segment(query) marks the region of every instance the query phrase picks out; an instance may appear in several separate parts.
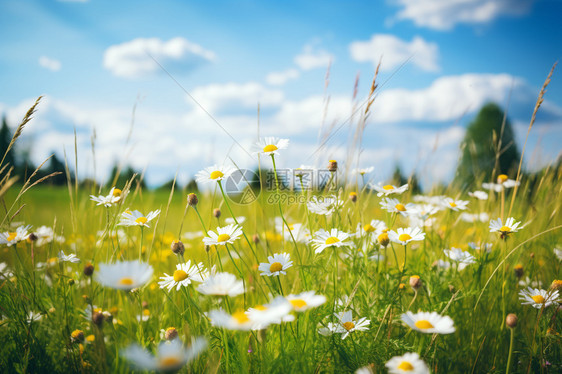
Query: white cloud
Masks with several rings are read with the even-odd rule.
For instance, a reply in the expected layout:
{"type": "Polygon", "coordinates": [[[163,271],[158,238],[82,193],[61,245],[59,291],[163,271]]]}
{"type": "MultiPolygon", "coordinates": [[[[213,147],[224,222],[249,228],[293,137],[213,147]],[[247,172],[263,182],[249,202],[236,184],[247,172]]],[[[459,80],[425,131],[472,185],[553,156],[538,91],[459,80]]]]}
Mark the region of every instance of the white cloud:
{"type": "Polygon", "coordinates": [[[405,19],[413,21],[417,26],[440,30],[449,30],[459,23],[472,24],[478,24],[487,23],[502,15],[520,15],[526,13],[534,1],[532,0],[395,0],[402,9],[397,13],[396,18],[401,20],[405,19]]]}
{"type": "Polygon", "coordinates": [[[41,56],[38,61],[40,66],[54,72],[58,71],[62,68],[61,62],[55,59],[50,58],[46,56],[41,56]]]}
{"type": "Polygon", "coordinates": [[[387,34],[374,34],[369,41],[356,41],[350,44],[350,52],[353,59],[359,62],[371,62],[376,66],[382,56],[381,70],[391,70],[399,66],[412,57],[411,63],[426,71],[438,71],[438,47],[436,43],[427,42],[422,38],[418,36],[414,37],[411,42],[403,40],[393,35],[387,34]]]}
{"type": "Polygon", "coordinates": [[[294,62],[303,70],[310,70],[318,68],[326,68],[334,59],[333,55],[324,50],[314,50],[311,45],[306,45],[302,53],[294,57],[294,62]]]}
{"type": "Polygon", "coordinates": [[[176,37],[167,41],[163,41],[157,38],[138,38],[131,41],[109,47],[104,53],[103,64],[105,68],[111,71],[114,75],[129,78],[136,78],[147,74],[151,74],[160,70],[160,66],[149,56],[151,56],[168,70],[177,71],[184,71],[189,70],[212,61],[215,59],[215,54],[205,49],[199,45],[180,37],[176,37]]]}
{"type": "Polygon", "coordinates": [[[288,81],[293,79],[297,79],[300,75],[299,71],[296,69],[286,69],[288,70],[277,72],[272,72],[266,76],[266,82],[271,85],[284,85],[288,81]]]}
{"type": "MultiPolygon", "coordinates": [[[[284,95],[282,91],[265,87],[259,83],[253,82],[238,84],[240,83],[213,84],[196,88],[190,93],[206,110],[210,111],[235,109],[240,106],[244,108],[256,109],[258,104],[262,107],[271,107],[280,105],[284,99],[284,95]]],[[[187,101],[191,102],[190,97],[187,101]]]]}

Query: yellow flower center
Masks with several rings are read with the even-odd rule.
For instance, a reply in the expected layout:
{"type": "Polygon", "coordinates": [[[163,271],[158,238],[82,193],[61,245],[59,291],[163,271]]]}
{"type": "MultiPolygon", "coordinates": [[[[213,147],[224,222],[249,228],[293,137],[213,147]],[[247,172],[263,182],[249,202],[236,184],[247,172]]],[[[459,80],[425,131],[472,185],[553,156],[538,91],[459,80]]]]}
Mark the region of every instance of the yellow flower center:
{"type": "Polygon", "coordinates": [[[267,310],[267,307],[266,307],[262,305],[258,305],[253,308],[260,311],[264,311],[267,310]]]}
{"type": "Polygon", "coordinates": [[[425,320],[418,320],[420,321],[416,321],[415,324],[416,327],[423,330],[426,329],[434,328],[434,327],[429,321],[425,320]]]}
{"type": "Polygon", "coordinates": [[[211,172],[210,177],[211,179],[215,180],[223,177],[225,175],[220,171],[216,170],[216,171],[211,172]]]}
{"type": "Polygon", "coordinates": [[[393,190],[394,188],[394,186],[390,185],[387,185],[383,186],[383,189],[386,190],[393,190]]]}
{"type": "Polygon", "coordinates": [[[174,271],[173,278],[175,282],[180,282],[188,278],[188,274],[183,270],[179,269],[179,270],[174,271]]]}
{"type": "Polygon", "coordinates": [[[507,233],[511,232],[511,228],[506,226],[502,226],[499,230],[501,232],[507,233]]]}
{"type": "Polygon", "coordinates": [[[355,324],[352,322],[347,321],[349,322],[345,322],[341,325],[348,331],[349,331],[355,327],[355,324]]]}
{"type": "Polygon", "coordinates": [[[399,238],[398,239],[403,242],[405,242],[410,240],[413,238],[408,234],[404,233],[404,234],[399,235],[399,238]]]}
{"type": "Polygon", "coordinates": [[[453,201],[454,202],[450,202],[449,205],[453,208],[457,206],[457,204],[453,201]]]}
{"type": "Polygon", "coordinates": [[[400,204],[398,204],[394,207],[399,211],[403,212],[407,210],[406,209],[404,205],[399,203],[400,204]]]}
{"type": "Polygon", "coordinates": [[[367,224],[363,226],[364,231],[368,232],[372,232],[376,230],[375,229],[371,224],[367,224]]]}
{"type": "Polygon", "coordinates": [[[235,312],[232,316],[232,318],[234,318],[238,324],[242,324],[246,323],[250,321],[244,311],[237,311],[239,312],[235,312]]]}
{"type": "Polygon", "coordinates": [[[219,234],[217,238],[217,242],[225,242],[229,240],[230,239],[230,235],[226,234],[219,234]]]}
{"type": "Polygon", "coordinates": [[[129,286],[133,285],[133,279],[129,277],[123,277],[119,282],[120,285],[129,286]]]}
{"type": "Polygon", "coordinates": [[[330,237],[326,239],[325,243],[326,245],[330,245],[341,241],[336,237],[330,237]]]}
{"type": "Polygon", "coordinates": [[[146,224],[147,220],[147,218],[145,217],[140,217],[136,219],[135,222],[139,224],[139,225],[143,225],[146,224]]]}
{"type": "Polygon", "coordinates": [[[290,231],[293,231],[294,229],[294,224],[289,224],[288,226],[290,231]]]}
{"type": "Polygon", "coordinates": [[[118,197],[121,196],[122,192],[122,190],[116,188],[112,191],[114,192],[112,193],[114,197],[118,197]]]}
{"type": "Polygon", "coordinates": [[[144,309],[142,313],[143,313],[144,316],[150,316],[150,312],[149,309],[144,309]]]}
{"type": "Polygon", "coordinates": [[[95,341],[95,335],[91,334],[92,335],[88,335],[85,339],[87,342],[91,342],[95,341]]]}
{"type": "Polygon", "coordinates": [[[541,295],[540,294],[531,297],[535,303],[542,304],[545,302],[545,298],[541,295]]]}
{"type": "Polygon", "coordinates": [[[54,257],[50,258],[47,261],[47,262],[49,265],[53,265],[57,263],[58,262],[58,258],[54,257]]]}
{"type": "Polygon", "coordinates": [[[176,357],[170,356],[172,357],[164,357],[159,360],[160,366],[160,367],[165,368],[170,368],[179,366],[182,362],[182,360],[177,357],[176,357]]]}
{"type": "Polygon", "coordinates": [[[304,300],[300,299],[293,299],[289,301],[295,309],[301,309],[308,305],[307,304],[304,300]]]}
{"type": "Polygon", "coordinates": [[[508,180],[508,176],[504,174],[502,174],[497,177],[498,184],[499,183],[503,183],[508,180]]]}
{"type": "Polygon", "coordinates": [[[270,265],[270,272],[272,272],[272,273],[281,271],[283,268],[282,264],[279,262],[275,262],[270,265]]]}
{"type": "Polygon", "coordinates": [[[8,241],[10,241],[14,240],[17,236],[17,232],[9,232],[9,234],[7,238],[8,241]]]}
{"type": "Polygon", "coordinates": [[[269,152],[273,152],[279,149],[278,148],[276,145],[270,144],[271,145],[267,145],[263,148],[263,152],[265,153],[269,152]]]}
{"type": "Polygon", "coordinates": [[[415,368],[413,366],[410,362],[406,361],[402,361],[398,366],[398,370],[399,369],[403,371],[411,371],[415,368]]]}

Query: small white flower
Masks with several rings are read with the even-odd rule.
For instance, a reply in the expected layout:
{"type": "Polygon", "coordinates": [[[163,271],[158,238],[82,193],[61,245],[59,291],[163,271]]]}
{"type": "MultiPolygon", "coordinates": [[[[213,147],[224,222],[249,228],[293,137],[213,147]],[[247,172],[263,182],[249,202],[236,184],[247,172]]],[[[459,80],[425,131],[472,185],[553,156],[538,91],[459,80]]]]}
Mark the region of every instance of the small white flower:
{"type": "Polygon", "coordinates": [[[469,196],[473,197],[479,200],[488,200],[488,193],[484,192],[486,191],[477,190],[473,192],[468,192],[469,196]]]}
{"type": "Polygon", "coordinates": [[[278,150],[285,149],[289,146],[289,139],[281,139],[274,137],[265,137],[256,142],[254,148],[256,154],[273,155],[279,155],[278,150]]]}
{"type": "Polygon", "coordinates": [[[326,297],[322,295],[316,295],[314,291],[307,291],[301,293],[297,295],[288,295],[286,298],[291,304],[294,310],[298,312],[303,312],[311,308],[316,307],[325,303],[326,301],[326,297]]]}
{"type": "Polygon", "coordinates": [[[420,332],[427,333],[449,334],[455,332],[455,328],[453,324],[453,320],[447,316],[442,316],[435,312],[419,312],[415,314],[409,311],[401,315],[402,321],[411,328],[420,332]]]}
{"type": "Polygon", "coordinates": [[[556,248],[556,246],[553,250],[553,251],[555,255],[558,259],[560,261],[562,261],[562,249],[556,248]]]}
{"type": "Polygon", "coordinates": [[[247,312],[243,311],[237,311],[231,315],[225,311],[221,309],[217,310],[211,310],[208,314],[210,320],[212,325],[218,327],[225,328],[231,330],[240,330],[245,331],[253,329],[257,324],[249,318],[247,312]]]}
{"type": "Polygon", "coordinates": [[[230,166],[222,166],[214,165],[206,168],[200,171],[196,175],[196,182],[200,183],[217,182],[221,181],[227,178],[238,169],[230,166]]]}
{"type": "Polygon", "coordinates": [[[208,231],[207,236],[203,238],[203,243],[206,245],[226,245],[226,243],[232,244],[243,234],[242,230],[237,224],[232,224],[224,227],[217,227],[217,233],[212,231],[208,231]]]}
{"type": "Polygon", "coordinates": [[[414,204],[410,203],[405,205],[401,203],[395,198],[384,198],[380,203],[381,207],[385,210],[391,213],[398,213],[404,216],[406,216],[412,212],[414,208],[414,204]]]}
{"type": "Polygon", "coordinates": [[[327,326],[320,329],[319,333],[323,335],[330,335],[334,333],[338,333],[342,334],[342,340],[346,338],[351,332],[356,331],[361,331],[368,330],[369,328],[370,321],[363,317],[358,320],[352,320],[352,312],[349,310],[342,313],[335,314],[339,321],[335,323],[330,322],[327,326]]]}
{"type": "Polygon", "coordinates": [[[123,194],[121,190],[114,187],[110,190],[110,191],[108,195],[104,196],[105,195],[94,196],[96,195],[90,195],[90,199],[93,201],[97,202],[96,206],[97,205],[103,205],[107,207],[110,207],[115,204],[123,200],[124,198],[123,194]]]}
{"type": "Polygon", "coordinates": [[[160,277],[161,281],[158,283],[162,289],[167,287],[168,291],[175,287],[177,292],[182,286],[186,287],[194,281],[197,282],[202,282],[209,276],[209,272],[207,271],[202,263],[195,264],[191,265],[191,261],[189,260],[185,263],[176,265],[176,269],[171,276],[164,272],[164,276],[160,277]]]}
{"type": "Polygon", "coordinates": [[[372,239],[372,238],[376,239],[383,231],[387,229],[386,225],[383,221],[377,220],[371,220],[370,222],[364,225],[358,224],[356,231],[354,235],[359,238],[368,238],[372,239]]]}
{"type": "Polygon", "coordinates": [[[413,216],[425,221],[426,220],[432,215],[433,215],[440,211],[441,207],[430,204],[414,204],[409,210],[409,216],[413,216]]]}
{"type": "Polygon", "coordinates": [[[478,222],[486,222],[490,221],[488,213],[485,212],[472,214],[466,212],[462,212],[459,216],[460,220],[471,223],[478,222]]]}
{"type": "Polygon", "coordinates": [[[235,275],[224,272],[222,273],[218,273],[211,275],[202,283],[198,286],[197,291],[206,295],[214,295],[235,297],[245,292],[244,289],[244,285],[243,281],[237,279],[235,275]]]}
{"type": "Polygon", "coordinates": [[[64,262],[79,263],[80,261],[80,259],[74,254],[65,255],[63,251],[61,250],[58,255],[58,257],[59,261],[64,262]]]}
{"type": "Polygon", "coordinates": [[[343,205],[343,202],[338,200],[335,196],[313,196],[307,203],[308,210],[312,213],[320,215],[324,215],[328,216],[334,213],[336,209],[343,205]]]}
{"type": "Polygon", "coordinates": [[[246,221],[246,217],[242,216],[238,216],[237,218],[236,216],[236,220],[234,218],[230,217],[225,218],[225,223],[229,224],[236,224],[236,221],[237,221],[239,225],[241,225],[246,221]]]}
{"type": "Polygon", "coordinates": [[[430,374],[429,368],[427,367],[426,363],[422,360],[418,354],[414,352],[415,353],[405,353],[404,355],[392,357],[385,365],[388,369],[390,374],[430,374]]]}
{"type": "Polygon", "coordinates": [[[535,308],[539,309],[546,308],[551,305],[558,305],[559,295],[559,290],[550,291],[534,288],[529,287],[519,292],[520,298],[522,305],[531,305],[535,308]]]}
{"type": "Polygon", "coordinates": [[[333,229],[329,232],[321,229],[315,233],[315,238],[311,241],[315,248],[315,253],[319,253],[323,252],[326,248],[331,247],[335,247],[350,246],[354,244],[348,240],[350,238],[350,234],[342,232],[337,229],[333,229]]]}
{"type": "Polygon", "coordinates": [[[125,261],[112,264],[99,263],[99,270],[95,273],[97,282],[104,286],[116,289],[129,291],[144,285],[150,280],[153,274],[153,268],[149,264],[137,261],[125,261]]]}
{"type": "Polygon", "coordinates": [[[370,166],[372,167],[364,168],[358,168],[353,170],[352,173],[355,174],[363,176],[364,175],[370,173],[374,170],[374,167],[370,166]]]}
{"type": "Polygon", "coordinates": [[[17,227],[16,231],[10,232],[6,232],[0,233],[0,244],[6,244],[7,246],[11,246],[25,240],[29,237],[29,232],[27,231],[31,228],[31,224],[26,226],[21,226],[17,227]]]}
{"type": "Polygon", "coordinates": [[[405,245],[412,241],[420,241],[425,239],[425,233],[422,232],[420,228],[416,227],[413,228],[409,227],[407,228],[398,228],[396,233],[394,230],[388,231],[389,239],[392,241],[399,244],[405,245]]]}
{"type": "Polygon", "coordinates": [[[496,220],[491,220],[489,227],[491,232],[499,232],[502,237],[506,237],[511,233],[519,231],[520,227],[519,226],[521,222],[515,222],[515,218],[511,217],[506,220],[505,225],[502,222],[501,217],[496,220]]]}
{"type": "Polygon", "coordinates": [[[384,185],[383,187],[382,183],[378,183],[377,185],[370,184],[370,187],[377,191],[377,195],[378,197],[391,195],[392,194],[401,194],[406,191],[409,187],[407,183],[399,187],[397,187],[393,185],[384,185]]]}
{"type": "Polygon", "coordinates": [[[207,340],[201,337],[194,340],[189,348],[184,348],[180,339],[174,339],[170,341],[161,342],[158,347],[156,357],[140,346],[136,344],[130,346],[123,350],[122,355],[125,358],[135,367],[141,370],[174,372],[178,370],[186,364],[196,358],[207,346],[207,340]]]}
{"type": "Polygon", "coordinates": [[[479,251],[484,251],[487,253],[491,253],[493,246],[493,244],[491,243],[483,243],[480,245],[476,243],[472,242],[468,242],[468,247],[474,250],[479,251]]]}
{"type": "Polygon", "coordinates": [[[254,308],[249,308],[246,314],[255,324],[252,329],[259,330],[263,329],[272,324],[279,324],[282,322],[289,322],[294,320],[294,316],[289,313],[293,310],[291,303],[285,298],[279,295],[268,304],[255,306],[254,308]]]}
{"type": "Polygon", "coordinates": [[[451,250],[445,249],[443,251],[447,257],[454,261],[458,263],[458,271],[463,270],[467,266],[471,264],[477,262],[473,255],[468,252],[464,251],[461,249],[452,247],[454,248],[449,249],[451,250]]]}
{"type": "Polygon", "coordinates": [[[268,256],[268,263],[260,263],[258,270],[260,271],[262,276],[278,276],[281,274],[286,275],[286,270],[294,264],[290,259],[290,255],[287,253],[276,253],[272,256],[268,256]]]}
{"type": "Polygon", "coordinates": [[[468,201],[461,200],[457,200],[447,197],[442,201],[442,205],[446,208],[456,211],[462,210],[466,210],[467,208],[468,201]]]}
{"type": "Polygon", "coordinates": [[[526,275],[525,279],[520,280],[518,283],[520,286],[525,287],[539,288],[542,287],[542,282],[539,280],[532,280],[527,276],[526,275]]]}
{"type": "Polygon", "coordinates": [[[117,224],[124,226],[132,226],[151,227],[147,224],[161,213],[159,209],[155,211],[151,211],[148,215],[144,216],[141,212],[137,210],[131,211],[126,211],[122,213],[120,222],[117,224]]]}

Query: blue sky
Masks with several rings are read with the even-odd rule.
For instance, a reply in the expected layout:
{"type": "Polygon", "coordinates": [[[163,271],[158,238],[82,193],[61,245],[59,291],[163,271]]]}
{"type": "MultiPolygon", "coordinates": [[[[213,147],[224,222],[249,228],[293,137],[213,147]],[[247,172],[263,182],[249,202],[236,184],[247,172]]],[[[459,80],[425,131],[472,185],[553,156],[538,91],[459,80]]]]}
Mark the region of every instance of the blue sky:
{"type": "MultiPolygon", "coordinates": [[[[291,138],[291,145],[279,162],[285,167],[297,167],[303,164],[324,165],[327,159],[346,159],[350,128],[355,128],[357,117],[349,114],[366,99],[376,63],[382,58],[378,95],[367,123],[361,154],[349,163],[376,167],[371,177],[377,181],[385,179],[398,162],[407,173],[417,169],[426,185],[451,179],[465,127],[483,103],[492,100],[505,107],[512,89],[508,110],[521,148],[538,92],[552,64],[562,56],[562,31],[557,18],[562,10],[560,1],[488,0],[400,0],[375,2],[359,1],[291,1],[275,2],[241,1],[4,1],[0,3],[0,109],[14,126],[36,96],[45,95],[34,122],[26,130],[26,140],[37,163],[53,152],[72,151],[74,126],[78,133],[80,171],[91,176],[94,172],[90,140],[94,129],[96,136],[96,178],[103,179],[114,162],[119,161],[146,170],[147,179],[152,186],[168,179],[177,171],[183,182],[209,164],[235,161],[241,166],[254,166],[256,161],[246,153],[257,136],[257,106],[260,102],[260,134],[291,138]],[[182,91],[186,90],[238,141],[238,145],[182,91]],[[323,134],[339,129],[322,150],[315,153],[323,134]],[[133,108],[136,102],[134,129],[128,141],[133,108]],[[172,75],[173,79],[154,63],[152,56],[172,75]],[[352,98],[357,75],[359,80],[355,102],[352,98]],[[326,89],[326,70],[330,63],[329,84],[326,89]]],[[[527,162],[529,169],[544,165],[557,157],[562,141],[562,87],[556,71],[529,142],[527,162]]]]}

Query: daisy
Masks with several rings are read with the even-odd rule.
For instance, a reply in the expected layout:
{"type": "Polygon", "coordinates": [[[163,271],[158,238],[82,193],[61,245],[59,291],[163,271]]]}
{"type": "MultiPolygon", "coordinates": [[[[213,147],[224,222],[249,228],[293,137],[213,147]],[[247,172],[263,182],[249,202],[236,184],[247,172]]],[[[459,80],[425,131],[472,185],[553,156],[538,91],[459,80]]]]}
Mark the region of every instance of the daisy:
{"type": "Polygon", "coordinates": [[[313,196],[307,203],[308,210],[312,213],[320,215],[324,215],[328,216],[334,213],[335,209],[341,206],[343,202],[338,200],[335,196],[313,196]]]}
{"type": "Polygon", "coordinates": [[[442,201],[442,205],[445,207],[455,211],[464,210],[468,209],[467,208],[468,201],[461,200],[457,200],[447,197],[442,201]]]}
{"type": "Polygon", "coordinates": [[[353,170],[352,173],[355,174],[360,175],[362,176],[371,172],[374,170],[374,167],[370,166],[372,167],[364,168],[358,168],[353,170]]]}
{"type": "Polygon", "coordinates": [[[392,230],[388,232],[389,238],[390,240],[399,244],[406,245],[412,241],[420,241],[425,239],[425,233],[422,232],[420,228],[416,227],[413,228],[409,227],[407,228],[398,228],[396,232],[392,230]]]}
{"type": "Polygon", "coordinates": [[[342,232],[337,229],[333,229],[329,232],[321,229],[314,234],[316,238],[312,240],[313,245],[316,247],[315,252],[316,254],[323,252],[325,248],[332,247],[336,247],[349,246],[354,244],[347,240],[350,238],[350,234],[342,232]]]}
{"type": "Polygon", "coordinates": [[[497,177],[497,183],[482,183],[482,187],[486,189],[493,190],[496,192],[500,192],[504,189],[512,188],[519,185],[521,183],[511,179],[507,176],[508,175],[502,174],[497,177]]]}
{"type": "Polygon", "coordinates": [[[294,315],[289,314],[292,310],[292,305],[287,299],[279,295],[268,304],[256,306],[247,310],[246,314],[251,320],[255,322],[253,329],[260,330],[265,328],[271,324],[279,324],[282,322],[289,322],[294,320],[294,315]]]}
{"type": "Polygon", "coordinates": [[[164,276],[160,277],[161,281],[158,283],[161,289],[167,288],[169,292],[172,288],[176,287],[177,292],[182,286],[186,287],[194,281],[197,282],[202,282],[209,276],[209,272],[204,267],[203,263],[200,263],[191,265],[191,261],[189,260],[185,263],[176,265],[176,269],[171,276],[164,272],[164,276]]]}
{"type": "Polygon", "coordinates": [[[246,221],[246,217],[244,216],[239,216],[235,219],[230,217],[225,218],[225,223],[230,224],[236,224],[236,222],[241,225],[246,221]]]}
{"type": "Polygon", "coordinates": [[[80,261],[80,260],[75,254],[65,255],[63,251],[61,250],[58,255],[58,257],[59,261],[64,262],[79,263],[80,261]]]}
{"type": "Polygon", "coordinates": [[[208,167],[203,170],[199,171],[195,176],[196,178],[196,182],[201,183],[215,182],[219,182],[229,177],[233,172],[237,170],[237,169],[231,166],[219,166],[215,164],[214,166],[208,167]]]}
{"type": "Polygon", "coordinates": [[[440,211],[441,207],[430,204],[415,204],[410,208],[409,213],[412,216],[417,217],[422,220],[427,220],[430,216],[435,214],[440,211]]]}
{"type": "Polygon", "coordinates": [[[257,141],[254,146],[256,154],[273,155],[279,155],[278,150],[285,149],[289,146],[289,139],[281,139],[274,137],[265,137],[257,141]]]}
{"type": "Polygon", "coordinates": [[[224,272],[222,273],[218,273],[211,275],[202,283],[198,286],[197,291],[206,295],[215,295],[235,297],[245,292],[244,289],[244,285],[243,281],[237,279],[235,275],[224,272]]]}
{"type": "Polygon", "coordinates": [[[525,279],[520,280],[518,283],[520,286],[525,287],[539,288],[542,287],[542,281],[538,280],[532,280],[527,276],[526,275],[525,279]]]}
{"type": "Polygon", "coordinates": [[[123,197],[122,190],[112,187],[112,188],[107,196],[101,195],[97,196],[93,195],[90,195],[90,199],[98,203],[95,205],[103,205],[107,207],[110,207],[115,204],[122,200],[123,197]]]}
{"type": "Polygon", "coordinates": [[[131,211],[126,211],[122,213],[120,222],[117,224],[124,226],[132,226],[151,227],[147,223],[152,220],[160,214],[160,209],[152,211],[146,216],[137,210],[131,211]]]}
{"type": "Polygon", "coordinates": [[[479,214],[478,213],[472,214],[465,212],[464,212],[460,214],[459,219],[465,222],[473,223],[476,222],[489,222],[489,217],[488,213],[484,212],[483,212],[479,214]]]}
{"type": "Polygon", "coordinates": [[[369,328],[370,321],[363,317],[358,320],[354,321],[352,318],[352,312],[349,310],[339,314],[335,314],[339,321],[336,323],[328,323],[327,327],[321,328],[319,331],[320,334],[325,335],[330,335],[334,333],[338,333],[342,334],[342,340],[346,338],[351,332],[356,331],[361,331],[368,330],[369,328]]]}
{"type": "Polygon", "coordinates": [[[280,233],[284,233],[285,240],[292,240],[291,235],[295,240],[300,242],[307,241],[307,237],[310,237],[308,230],[300,223],[290,223],[286,226],[281,217],[275,217],[275,227],[276,231],[280,233]]]}
{"type": "Polygon", "coordinates": [[[207,340],[201,337],[194,340],[189,348],[184,348],[180,339],[174,339],[169,341],[161,342],[158,347],[156,357],[145,349],[138,345],[134,344],[128,347],[123,351],[122,356],[128,360],[135,367],[141,370],[158,371],[176,371],[197,357],[207,346],[207,340]]]}
{"type": "Polygon", "coordinates": [[[203,238],[203,243],[206,245],[226,245],[226,243],[232,244],[243,234],[242,230],[237,224],[232,224],[225,227],[217,227],[217,233],[212,231],[208,231],[207,236],[203,238]]]}
{"type": "Polygon", "coordinates": [[[449,334],[455,332],[455,328],[453,325],[453,320],[447,316],[441,316],[435,312],[419,312],[415,314],[409,311],[401,315],[401,320],[411,328],[420,332],[427,333],[449,334]]]}
{"type": "Polygon", "coordinates": [[[96,271],[96,281],[104,286],[116,289],[128,291],[143,286],[151,279],[153,272],[153,268],[149,264],[137,261],[124,261],[111,264],[99,263],[99,270],[96,271]]]}
{"type": "Polygon", "coordinates": [[[6,232],[0,233],[0,244],[6,244],[7,246],[11,246],[16,244],[19,242],[27,239],[29,235],[28,231],[31,227],[31,224],[26,226],[21,226],[17,227],[16,231],[12,232],[6,232]]]}
{"type": "Polygon", "coordinates": [[[355,236],[360,237],[366,237],[370,238],[372,237],[377,238],[383,231],[387,229],[386,225],[383,221],[377,220],[372,220],[363,226],[359,223],[356,230],[355,236]]]}
{"type": "Polygon", "coordinates": [[[484,191],[479,190],[472,192],[468,192],[468,195],[475,198],[479,200],[488,200],[488,193],[487,193],[484,191]]]}
{"type": "Polygon", "coordinates": [[[522,290],[519,292],[520,298],[522,305],[531,305],[535,308],[539,309],[546,308],[551,305],[558,305],[559,294],[558,290],[554,291],[548,291],[546,290],[528,287],[527,289],[522,290]]]}
{"type": "Polygon", "coordinates": [[[429,368],[426,364],[420,357],[417,353],[413,352],[414,353],[406,353],[402,356],[396,356],[391,358],[385,365],[388,369],[390,374],[402,374],[406,373],[413,374],[430,374],[429,368]]]}
{"type": "Polygon", "coordinates": [[[458,248],[453,248],[449,249],[451,250],[445,249],[443,250],[444,254],[453,261],[458,262],[458,271],[463,270],[467,266],[471,264],[476,262],[475,257],[468,252],[458,248]]]}
{"type": "Polygon", "coordinates": [[[388,196],[392,194],[401,194],[406,191],[409,187],[407,183],[399,187],[397,187],[393,185],[384,185],[383,187],[382,183],[379,183],[376,185],[371,184],[370,187],[374,189],[378,192],[377,195],[379,197],[383,196],[388,196]]]}
{"type": "Polygon", "coordinates": [[[491,220],[489,227],[491,232],[499,232],[501,238],[506,238],[511,233],[519,231],[519,226],[521,222],[515,222],[515,218],[511,217],[506,220],[505,224],[502,224],[501,217],[496,220],[491,220]]]}
{"type": "Polygon", "coordinates": [[[231,330],[240,330],[247,331],[253,329],[257,324],[249,318],[247,312],[241,310],[236,312],[231,315],[225,311],[221,309],[218,310],[211,310],[208,315],[212,325],[218,327],[225,328],[231,330]]]}
{"type": "Polygon", "coordinates": [[[380,203],[381,207],[387,211],[391,213],[398,213],[404,216],[408,215],[414,208],[414,204],[410,203],[405,205],[401,203],[396,199],[391,198],[384,198],[380,203]]]}
{"type": "Polygon", "coordinates": [[[297,295],[288,295],[286,298],[291,304],[294,310],[298,312],[303,312],[311,308],[319,306],[326,302],[326,297],[322,295],[316,295],[314,291],[307,291],[301,293],[297,295]]]}
{"type": "Polygon", "coordinates": [[[39,226],[33,233],[37,238],[35,245],[38,246],[42,246],[51,242],[54,240],[61,244],[65,242],[64,236],[56,235],[51,227],[45,226],[39,226]]]}
{"type": "Polygon", "coordinates": [[[268,263],[260,263],[258,270],[261,271],[261,276],[278,276],[281,274],[286,275],[285,270],[292,266],[293,264],[288,253],[276,253],[272,256],[268,256],[268,263]]]}

